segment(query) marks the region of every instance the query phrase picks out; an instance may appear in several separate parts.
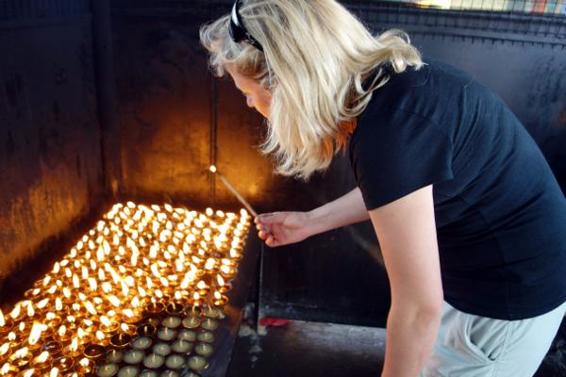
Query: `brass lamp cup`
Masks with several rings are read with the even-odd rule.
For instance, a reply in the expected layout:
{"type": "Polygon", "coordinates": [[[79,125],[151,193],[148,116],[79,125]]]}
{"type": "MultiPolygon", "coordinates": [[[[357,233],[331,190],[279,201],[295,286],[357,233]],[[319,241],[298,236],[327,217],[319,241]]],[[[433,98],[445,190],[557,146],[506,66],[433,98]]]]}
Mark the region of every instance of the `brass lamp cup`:
{"type": "Polygon", "coordinates": [[[185,310],[185,306],[183,304],[175,302],[171,302],[173,303],[168,304],[166,308],[166,313],[172,315],[177,315],[181,314],[185,310]]]}
{"type": "Polygon", "coordinates": [[[104,354],[105,349],[103,346],[96,344],[89,344],[84,347],[83,355],[87,358],[92,360],[96,360],[103,356],[104,354]]]}
{"type": "Polygon", "coordinates": [[[118,349],[126,348],[129,344],[132,338],[130,335],[122,333],[118,333],[120,334],[116,334],[111,338],[110,343],[112,346],[118,349]]]}
{"type": "Polygon", "coordinates": [[[138,335],[143,336],[154,336],[156,332],[156,328],[154,325],[147,323],[139,326],[138,325],[137,331],[138,335]]]}

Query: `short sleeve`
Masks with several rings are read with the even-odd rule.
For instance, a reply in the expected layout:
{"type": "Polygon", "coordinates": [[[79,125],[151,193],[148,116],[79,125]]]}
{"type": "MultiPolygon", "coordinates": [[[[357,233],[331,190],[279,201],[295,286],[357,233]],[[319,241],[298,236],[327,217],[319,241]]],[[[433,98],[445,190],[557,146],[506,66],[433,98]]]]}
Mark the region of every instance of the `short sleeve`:
{"type": "Polygon", "coordinates": [[[437,124],[419,115],[403,110],[395,110],[382,115],[361,118],[350,142],[350,161],[367,209],[371,210],[385,205],[426,186],[453,178],[452,164],[453,144],[448,133],[437,124]]]}

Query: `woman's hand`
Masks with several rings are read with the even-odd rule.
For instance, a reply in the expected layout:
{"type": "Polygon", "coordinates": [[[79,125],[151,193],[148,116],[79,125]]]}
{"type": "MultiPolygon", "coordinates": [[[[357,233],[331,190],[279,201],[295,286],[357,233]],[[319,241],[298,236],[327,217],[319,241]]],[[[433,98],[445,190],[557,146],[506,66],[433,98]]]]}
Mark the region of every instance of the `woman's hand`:
{"type": "Polygon", "coordinates": [[[262,214],[256,217],[255,222],[261,239],[265,241],[268,246],[275,247],[298,242],[303,240],[311,236],[347,225],[367,220],[369,219],[369,214],[365,207],[361,192],[358,187],[335,200],[312,210],[308,212],[277,212],[262,214]]]}
{"type": "Polygon", "coordinates": [[[258,235],[269,247],[275,247],[299,242],[307,238],[312,235],[309,229],[309,216],[307,212],[276,212],[272,213],[262,214],[255,218],[256,227],[259,231],[258,235]]]}

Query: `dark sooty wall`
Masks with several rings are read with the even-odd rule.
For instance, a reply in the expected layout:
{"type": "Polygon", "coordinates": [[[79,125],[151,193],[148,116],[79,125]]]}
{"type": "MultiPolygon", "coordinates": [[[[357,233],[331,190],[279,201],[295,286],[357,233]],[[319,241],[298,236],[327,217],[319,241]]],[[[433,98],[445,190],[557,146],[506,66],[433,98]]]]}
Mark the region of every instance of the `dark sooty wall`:
{"type": "Polygon", "coordinates": [[[297,195],[280,179],[272,175],[270,162],[260,156],[257,150],[264,128],[261,117],[245,107],[245,100],[228,78],[216,79],[210,75],[206,55],[198,40],[198,30],[201,24],[227,11],[230,5],[199,1],[191,2],[115,0],[112,4],[112,24],[118,109],[116,122],[119,129],[120,159],[114,162],[119,164],[121,196],[129,198],[158,198],[183,202],[198,206],[213,205],[230,208],[240,208],[233,196],[207,171],[210,164],[216,164],[222,173],[258,208],[268,208],[275,202],[283,202],[297,195]]]}
{"type": "MultiPolygon", "coordinates": [[[[102,174],[100,148],[100,132],[96,116],[95,83],[92,59],[91,21],[88,1],[0,1],[0,137],[0,282],[20,263],[29,258],[49,240],[61,235],[74,223],[99,204],[102,193],[102,174]]],[[[0,290],[0,298],[7,292],[0,290]]]]}
{"type": "Polygon", "coordinates": [[[196,38],[200,15],[181,9],[164,9],[155,2],[155,7],[143,7],[139,1],[114,1],[112,12],[113,41],[118,102],[117,123],[120,129],[119,139],[121,159],[113,162],[121,164],[121,193],[127,197],[171,197],[177,199],[184,197],[202,202],[209,192],[207,170],[210,152],[209,143],[211,136],[211,84],[203,54],[199,52],[199,47],[196,38]]]}

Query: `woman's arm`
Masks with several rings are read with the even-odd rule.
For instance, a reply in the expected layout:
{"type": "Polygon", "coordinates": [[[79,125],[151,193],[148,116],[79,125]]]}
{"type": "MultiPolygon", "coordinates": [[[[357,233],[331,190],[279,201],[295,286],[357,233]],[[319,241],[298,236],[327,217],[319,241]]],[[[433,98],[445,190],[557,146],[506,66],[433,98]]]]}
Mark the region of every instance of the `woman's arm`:
{"type": "Polygon", "coordinates": [[[319,207],[308,212],[277,212],[259,215],[255,220],[259,233],[259,237],[264,240],[268,246],[273,247],[280,246],[301,241],[313,235],[351,224],[370,219],[364,204],[360,190],[357,188],[335,200],[319,207]]]}
{"type": "Polygon", "coordinates": [[[369,220],[369,214],[364,204],[361,192],[359,188],[355,188],[350,192],[335,200],[319,207],[309,212],[308,213],[312,235],[321,233],[344,226],[364,221],[369,220]]]}
{"type": "Polygon", "coordinates": [[[382,377],[416,377],[423,367],[431,352],[439,327],[443,300],[432,191],[432,186],[427,186],[391,203],[371,211],[370,217],[378,237],[391,287],[392,305],[388,316],[385,361],[382,377]]]}

